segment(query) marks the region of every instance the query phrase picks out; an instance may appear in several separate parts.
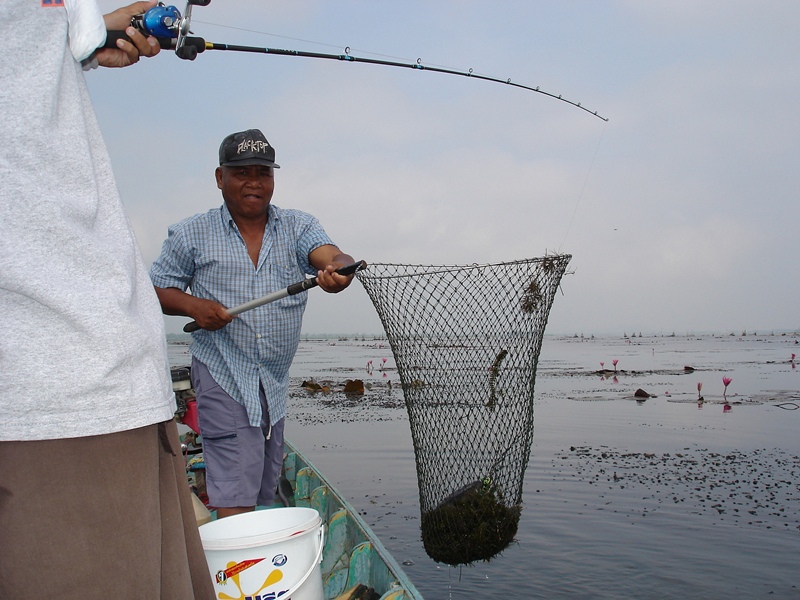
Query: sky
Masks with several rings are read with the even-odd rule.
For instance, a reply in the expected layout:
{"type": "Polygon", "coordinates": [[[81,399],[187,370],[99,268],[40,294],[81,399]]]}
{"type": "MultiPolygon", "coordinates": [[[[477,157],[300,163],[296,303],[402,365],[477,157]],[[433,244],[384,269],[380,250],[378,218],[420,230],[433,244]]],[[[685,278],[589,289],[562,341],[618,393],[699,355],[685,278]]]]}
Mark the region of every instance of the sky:
{"type": "MultiPolygon", "coordinates": [[[[553,98],[500,84],[437,73],[327,60],[208,50],[191,63],[165,51],[128,69],[96,69],[86,75],[123,199],[147,265],[157,257],[170,224],[222,204],[214,178],[219,144],[228,133],[259,127],[277,151],[275,205],[315,214],[337,245],[356,259],[374,263],[449,265],[511,261],[558,252],[573,256],[552,308],[547,333],[570,335],[727,333],[797,331],[800,173],[800,119],[796,115],[800,86],[800,4],[793,0],[758,3],[739,1],[435,1],[419,2],[212,0],[209,6],[193,8],[192,32],[210,42],[290,49],[405,61],[476,73],[533,86],[582,104],[608,121],[553,98]]],[[[356,282],[338,296],[311,289],[303,330],[307,333],[381,333],[380,321],[362,286],[356,282]]],[[[187,319],[166,316],[167,332],[178,332],[187,319]]],[[[99,0],[105,12],[117,7],[118,1],[99,0]]]]}

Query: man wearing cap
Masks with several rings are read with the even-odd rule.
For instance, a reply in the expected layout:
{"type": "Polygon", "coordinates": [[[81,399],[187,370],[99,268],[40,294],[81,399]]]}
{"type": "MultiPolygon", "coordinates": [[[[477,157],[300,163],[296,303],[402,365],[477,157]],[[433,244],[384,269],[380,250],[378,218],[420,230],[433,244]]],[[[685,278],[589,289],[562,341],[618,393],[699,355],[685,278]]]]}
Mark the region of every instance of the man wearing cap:
{"type": "Polygon", "coordinates": [[[282,209],[271,204],[274,188],[275,151],[260,130],[253,129],[228,135],[220,145],[216,180],[224,200],[223,205],[206,213],[195,215],[170,227],[160,255],[149,271],[164,313],[192,317],[202,329],[193,334],[191,371],[203,438],[209,500],[222,517],[253,510],[255,506],[272,504],[282,463],[284,419],[287,413],[288,371],[298,345],[307,293],[295,294],[232,318],[225,309],[277,291],[309,275],[316,275],[320,288],[333,294],[347,288],[353,277],[336,274],[335,269],[355,262],[352,257],[339,251],[313,216],[295,209],[282,209]]]}

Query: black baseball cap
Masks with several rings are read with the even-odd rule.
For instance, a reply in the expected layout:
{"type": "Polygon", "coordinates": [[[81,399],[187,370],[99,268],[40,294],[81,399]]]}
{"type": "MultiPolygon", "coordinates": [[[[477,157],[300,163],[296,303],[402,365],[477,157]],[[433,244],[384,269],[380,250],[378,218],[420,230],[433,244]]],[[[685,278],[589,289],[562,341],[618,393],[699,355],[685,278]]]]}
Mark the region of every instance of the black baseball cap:
{"type": "Polygon", "coordinates": [[[261,165],[280,168],[275,162],[275,150],[269,143],[261,131],[256,128],[228,135],[222,142],[219,149],[219,166],[240,166],[261,165]]]}

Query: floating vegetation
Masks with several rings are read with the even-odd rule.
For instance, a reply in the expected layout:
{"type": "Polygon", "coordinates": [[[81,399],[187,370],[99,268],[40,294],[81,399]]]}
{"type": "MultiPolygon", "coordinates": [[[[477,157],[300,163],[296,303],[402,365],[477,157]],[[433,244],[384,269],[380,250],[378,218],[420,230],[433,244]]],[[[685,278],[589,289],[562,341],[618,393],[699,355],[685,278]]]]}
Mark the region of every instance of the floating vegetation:
{"type": "Polygon", "coordinates": [[[345,382],[343,391],[347,394],[358,394],[363,395],[365,392],[365,386],[363,380],[359,379],[352,380],[348,379],[345,382]]]}
{"type": "Polygon", "coordinates": [[[326,393],[330,392],[330,386],[326,385],[322,385],[312,380],[305,380],[301,385],[302,388],[309,392],[314,393],[321,392],[326,393]]]}
{"type": "MultiPolygon", "coordinates": [[[[346,394],[364,395],[366,389],[371,388],[371,384],[365,384],[363,380],[359,379],[348,379],[344,382],[342,391],[346,394]]],[[[313,394],[320,392],[327,394],[331,392],[331,385],[325,383],[321,384],[311,380],[304,380],[301,385],[302,389],[313,394]]]]}
{"type": "Polygon", "coordinates": [[[292,405],[292,419],[304,425],[319,424],[334,422],[355,422],[395,420],[404,416],[396,411],[404,409],[405,405],[402,395],[393,389],[391,380],[363,381],[363,393],[345,391],[346,381],[360,381],[341,378],[334,379],[322,378],[317,380],[309,378],[292,378],[290,382],[289,395],[292,405]]]}
{"type": "Polygon", "coordinates": [[[521,512],[521,506],[506,506],[499,491],[488,479],[469,485],[452,495],[436,508],[422,514],[421,521],[422,539],[426,553],[435,561],[451,565],[466,565],[479,561],[488,561],[499,554],[514,541],[521,512]]]}
{"type": "Polygon", "coordinates": [[[572,446],[568,453],[557,454],[559,471],[568,465],[574,469],[574,473],[565,475],[565,479],[582,481],[596,487],[601,495],[601,510],[640,512],[644,515],[674,507],[696,514],[705,514],[740,525],[800,529],[800,456],[778,449],[757,449],[746,452],[735,450],[720,452],[691,447],[668,453],[633,452],[605,447],[572,446]]]}
{"type": "Polygon", "coordinates": [[[543,299],[543,295],[538,281],[534,279],[527,288],[521,300],[521,307],[522,311],[529,314],[534,312],[537,310],[543,299]]]}
{"type": "Polygon", "coordinates": [[[545,256],[541,261],[541,270],[545,273],[551,273],[554,269],[556,265],[556,256],[545,256]]]}

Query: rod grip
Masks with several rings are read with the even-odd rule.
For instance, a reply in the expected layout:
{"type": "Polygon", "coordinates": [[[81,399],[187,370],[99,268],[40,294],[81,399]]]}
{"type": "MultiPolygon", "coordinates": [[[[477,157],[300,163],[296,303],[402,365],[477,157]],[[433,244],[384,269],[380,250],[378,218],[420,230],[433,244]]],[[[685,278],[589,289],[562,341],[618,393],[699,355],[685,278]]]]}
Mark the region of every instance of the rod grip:
{"type": "Polygon", "coordinates": [[[366,268],[368,263],[362,260],[340,268],[335,271],[337,274],[344,275],[350,275],[355,273],[366,268]]]}
{"type": "MultiPolygon", "coordinates": [[[[130,37],[123,31],[115,30],[109,30],[107,33],[106,40],[102,47],[103,48],[118,48],[116,42],[120,39],[131,43],[130,37]]],[[[162,49],[171,49],[172,38],[155,37],[162,49]]]]}
{"type": "MultiPolygon", "coordinates": [[[[196,55],[205,51],[206,47],[206,41],[202,38],[189,36],[183,39],[185,40],[178,57],[193,60],[196,55]]],[[[107,32],[106,42],[101,48],[117,48],[116,42],[120,39],[130,42],[130,37],[123,31],[111,30],[107,32]]],[[[177,42],[176,38],[155,37],[162,49],[173,50],[176,48],[177,42]]]]}

